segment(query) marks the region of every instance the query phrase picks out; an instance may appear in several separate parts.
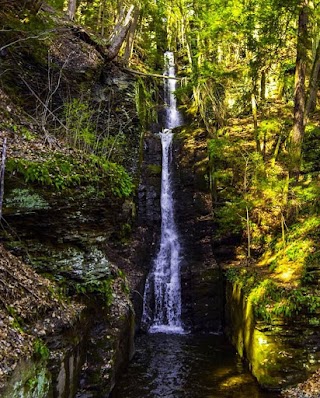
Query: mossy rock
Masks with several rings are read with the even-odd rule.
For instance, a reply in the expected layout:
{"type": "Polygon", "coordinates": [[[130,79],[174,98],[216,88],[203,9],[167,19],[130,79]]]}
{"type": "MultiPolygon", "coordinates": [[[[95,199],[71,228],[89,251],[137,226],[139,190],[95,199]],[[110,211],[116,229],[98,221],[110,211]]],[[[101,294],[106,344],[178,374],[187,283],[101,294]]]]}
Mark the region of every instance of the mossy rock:
{"type": "Polygon", "coordinates": [[[147,167],[148,173],[149,175],[154,176],[160,175],[162,171],[162,169],[161,165],[153,164],[149,164],[147,167]]]}
{"type": "Polygon", "coordinates": [[[52,398],[52,393],[50,392],[51,386],[51,376],[46,367],[45,363],[43,361],[35,362],[30,360],[20,362],[14,373],[10,383],[4,392],[1,396],[4,398],[52,398]]]}

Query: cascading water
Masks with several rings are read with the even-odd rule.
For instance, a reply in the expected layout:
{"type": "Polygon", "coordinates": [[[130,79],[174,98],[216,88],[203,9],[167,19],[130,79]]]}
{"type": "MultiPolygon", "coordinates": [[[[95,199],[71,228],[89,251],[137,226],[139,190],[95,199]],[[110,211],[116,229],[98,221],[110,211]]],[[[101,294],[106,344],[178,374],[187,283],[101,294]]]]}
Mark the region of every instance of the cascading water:
{"type": "Polygon", "coordinates": [[[161,233],[160,248],[153,265],[153,267],[147,279],[144,297],[144,306],[142,322],[147,325],[149,332],[178,333],[183,333],[183,328],[181,318],[181,293],[180,270],[180,245],[177,230],[174,219],[174,203],[172,190],[171,165],[171,153],[173,133],[171,129],[181,124],[181,117],[177,107],[176,100],[174,93],[176,86],[174,62],[174,58],[172,52],[165,52],[165,74],[171,79],[165,79],[165,94],[166,112],[165,129],[160,134],[162,145],[162,168],[161,191],[161,233]]]}
{"type": "MultiPolygon", "coordinates": [[[[160,135],[162,143],[162,166],[161,211],[162,218],[160,247],[147,280],[144,298],[143,324],[154,334],[137,336],[136,344],[137,354],[134,360],[112,393],[112,398],[201,398],[205,397],[220,398],[236,397],[241,398],[253,397],[258,398],[277,398],[279,394],[260,391],[257,384],[235,352],[233,347],[220,335],[194,335],[185,333],[181,319],[181,302],[180,269],[181,248],[179,241],[179,236],[174,219],[174,205],[171,172],[171,152],[173,135],[171,129],[181,124],[174,94],[176,80],[167,78],[165,82],[166,94],[166,119],[164,123],[165,130],[160,135]]],[[[174,78],[174,65],[172,53],[166,53],[166,74],[174,78]]]]}
{"type": "Polygon", "coordinates": [[[165,80],[164,84],[165,90],[166,118],[164,122],[166,129],[172,129],[177,126],[181,125],[181,115],[177,107],[177,103],[176,98],[174,93],[176,89],[177,80],[175,78],[175,71],[174,56],[172,52],[167,52],[164,54],[165,60],[165,69],[164,74],[170,78],[165,80]]]}

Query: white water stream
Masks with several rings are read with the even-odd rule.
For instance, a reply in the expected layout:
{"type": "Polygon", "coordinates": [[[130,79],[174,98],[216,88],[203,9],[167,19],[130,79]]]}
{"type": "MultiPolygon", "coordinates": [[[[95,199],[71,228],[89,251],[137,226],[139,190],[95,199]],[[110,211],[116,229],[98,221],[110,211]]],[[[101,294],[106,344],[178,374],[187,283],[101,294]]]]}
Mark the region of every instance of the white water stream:
{"type": "Polygon", "coordinates": [[[165,93],[166,113],[165,128],[160,134],[162,145],[162,166],[161,189],[161,233],[160,248],[156,257],[151,271],[147,279],[144,297],[144,306],[142,322],[147,325],[149,332],[154,333],[158,332],[167,333],[184,333],[181,317],[181,293],[180,270],[180,255],[181,249],[177,230],[174,218],[174,207],[173,192],[171,170],[171,153],[173,134],[171,130],[181,124],[181,116],[177,108],[176,100],[174,93],[176,86],[174,62],[174,58],[172,52],[165,52],[165,74],[174,79],[165,79],[165,93]]]}

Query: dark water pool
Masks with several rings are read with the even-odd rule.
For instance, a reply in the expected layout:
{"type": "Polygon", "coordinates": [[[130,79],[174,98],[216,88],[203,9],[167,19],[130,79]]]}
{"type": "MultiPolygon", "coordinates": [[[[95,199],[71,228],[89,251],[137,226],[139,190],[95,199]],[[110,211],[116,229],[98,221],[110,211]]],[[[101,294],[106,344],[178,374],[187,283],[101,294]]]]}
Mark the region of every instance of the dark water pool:
{"type": "Polygon", "coordinates": [[[112,394],[112,398],[236,398],[272,398],[279,397],[279,394],[262,391],[233,349],[223,336],[181,335],[150,334],[152,335],[140,335],[136,342],[136,354],[128,369],[123,375],[112,394]]]}

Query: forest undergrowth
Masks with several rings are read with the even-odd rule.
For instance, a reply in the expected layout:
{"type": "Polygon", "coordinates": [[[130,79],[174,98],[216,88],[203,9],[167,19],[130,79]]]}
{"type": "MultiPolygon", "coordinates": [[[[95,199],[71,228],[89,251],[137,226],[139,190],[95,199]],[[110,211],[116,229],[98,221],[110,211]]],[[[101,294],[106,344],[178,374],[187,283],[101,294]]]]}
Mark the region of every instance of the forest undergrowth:
{"type": "Polygon", "coordinates": [[[319,239],[320,228],[319,213],[319,150],[317,144],[320,137],[319,112],[314,113],[307,124],[301,172],[298,179],[290,177],[289,168],[288,138],[292,127],[292,106],[280,101],[270,101],[261,106],[258,115],[258,125],[256,132],[251,115],[229,119],[224,127],[220,128],[208,142],[208,147],[211,169],[210,178],[217,228],[214,232],[214,241],[218,243],[237,236],[241,243],[237,246],[234,259],[226,267],[227,278],[231,281],[240,283],[249,299],[253,303],[257,319],[272,323],[280,319],[287,322],[303,317],[308,324],[318,326],[320,306],[319,267],[320,250],[319,239]]]}

